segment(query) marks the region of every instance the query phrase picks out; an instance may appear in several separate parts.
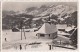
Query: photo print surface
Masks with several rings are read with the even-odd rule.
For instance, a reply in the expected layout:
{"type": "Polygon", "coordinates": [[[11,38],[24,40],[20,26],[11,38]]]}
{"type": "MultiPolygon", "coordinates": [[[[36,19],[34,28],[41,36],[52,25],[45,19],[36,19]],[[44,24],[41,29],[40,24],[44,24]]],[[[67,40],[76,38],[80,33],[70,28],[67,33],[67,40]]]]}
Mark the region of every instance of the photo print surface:
{"type": "Polygon", "coordinates": [[[68,50],[77,50],[78,45],[77,44],[77,11],[78,13],[77,8],[77,2],[3,2],[2,15],[2,49],[5,50],[26,50],[24,51],[31,50],[29,51],[34,50],[57,50],[61,51],[68,50]]]}
{"type": "Polygon", "coordinates": [[[0,52],[1,52],[1,1],[0,3],[0,52]]]}

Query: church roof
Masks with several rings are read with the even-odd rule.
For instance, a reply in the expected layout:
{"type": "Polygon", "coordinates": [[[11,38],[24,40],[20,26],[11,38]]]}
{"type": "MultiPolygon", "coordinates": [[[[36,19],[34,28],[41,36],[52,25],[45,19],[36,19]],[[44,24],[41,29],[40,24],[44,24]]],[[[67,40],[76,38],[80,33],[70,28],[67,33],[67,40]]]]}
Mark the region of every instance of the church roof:
{"type": "Polygon", "coordinates": [[[38,33],[45,34],[49,34],[57,32],[57,30],[56,25],[55,25],[51,23],[44,23],[42,27],[36,32],[38,33]]]}

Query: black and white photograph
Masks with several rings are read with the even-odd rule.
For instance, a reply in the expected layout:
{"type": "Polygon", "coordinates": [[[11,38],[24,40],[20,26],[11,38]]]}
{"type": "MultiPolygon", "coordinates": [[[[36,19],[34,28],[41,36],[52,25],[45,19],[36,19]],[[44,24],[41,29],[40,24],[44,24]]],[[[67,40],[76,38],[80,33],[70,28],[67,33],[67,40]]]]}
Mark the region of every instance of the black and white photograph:
{"type": "Polygon", "coordinates": [[[78,48],[77,29],[78,29],[77,26],[77,12],[78,14],[77,6],[77,2],[3,2],[2,5],[2,49],[5,50],[19,50],[19,51],[23,50],[27,51],[31,51],[35,50],[33,51],[47,50],[51,50],[55,51],[57,50],[62,51],[69,50],[67,51],[71,50],[74,51],[72,50],[77,50],[78,48]]]}

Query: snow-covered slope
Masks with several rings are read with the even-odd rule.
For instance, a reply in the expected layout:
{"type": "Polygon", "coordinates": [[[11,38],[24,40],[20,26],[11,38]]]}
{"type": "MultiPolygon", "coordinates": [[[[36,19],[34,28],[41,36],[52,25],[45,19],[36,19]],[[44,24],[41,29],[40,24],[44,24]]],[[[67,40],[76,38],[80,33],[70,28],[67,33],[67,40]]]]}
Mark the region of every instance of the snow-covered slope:
{"type": "Polygon", "coordinates": [[[75,11],[77,10],[74,8],[75,7],[64,5],[52,5],[48,6],[44,5],[39,8],[37,8],[37,9],[30,12],[28,14],[40,16],[44,16],[48,14],[53,14],[58,16],[62,16],[66,14],[68,15],[74,12],[75,11]]]}

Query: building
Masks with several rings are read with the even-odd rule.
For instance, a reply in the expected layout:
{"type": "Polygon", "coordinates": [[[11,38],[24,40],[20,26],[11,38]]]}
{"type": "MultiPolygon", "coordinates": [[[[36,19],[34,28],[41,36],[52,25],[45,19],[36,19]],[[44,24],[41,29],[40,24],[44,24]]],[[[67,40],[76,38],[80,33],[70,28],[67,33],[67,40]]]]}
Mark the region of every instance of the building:
{"type": "Polygon", "coordinates": [[[74,26],[70,26],[72,27],[65,25],[67,24],[57,24],[56,26],[58,30],[58,34],[61,35],[70,35],[68,32],[74,29],[74,26]]]}
{"type": "Polygon", "coordinates": [[[50,22],[45,22],[42,26],[36,33],[38,33],[35,35],[39,37],[37,38],[44,38],[53,39],[57,37],[57,30],[56,25],[55,25],[50,22]]]}
{"type": "Polygon", "coordinates": [[[17,28],[12,28],[12,32],[18,32],[21,31],[17,28]]]}

